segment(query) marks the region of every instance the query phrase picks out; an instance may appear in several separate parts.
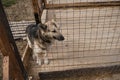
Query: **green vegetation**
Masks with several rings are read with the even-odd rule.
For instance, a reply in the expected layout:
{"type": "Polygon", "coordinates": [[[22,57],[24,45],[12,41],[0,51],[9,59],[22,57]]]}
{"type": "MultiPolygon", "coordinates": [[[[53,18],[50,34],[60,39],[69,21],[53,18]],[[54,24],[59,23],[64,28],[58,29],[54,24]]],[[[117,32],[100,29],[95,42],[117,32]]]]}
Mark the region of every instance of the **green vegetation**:
{"type": "Polygon", "coordinates": [[[9,7],[17,2],[17,0],[2,0],[3,6],[8,7],[9,7]]]}

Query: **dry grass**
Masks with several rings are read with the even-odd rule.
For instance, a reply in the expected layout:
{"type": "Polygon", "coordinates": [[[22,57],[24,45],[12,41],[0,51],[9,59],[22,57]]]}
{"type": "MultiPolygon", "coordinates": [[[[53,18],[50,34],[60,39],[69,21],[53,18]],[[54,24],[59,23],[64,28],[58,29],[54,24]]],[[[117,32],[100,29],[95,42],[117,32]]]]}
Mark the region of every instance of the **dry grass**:
{"type": "Polygon", "coordinates": [[[5,10],[9,21],[17,21],[28,20],[26,21],[30,20],[34,20],[34,18],[32,8],[32,4],[30,0],[16,0],[17,2],[17,3],[9,7],[6,7],[5,10]]]}

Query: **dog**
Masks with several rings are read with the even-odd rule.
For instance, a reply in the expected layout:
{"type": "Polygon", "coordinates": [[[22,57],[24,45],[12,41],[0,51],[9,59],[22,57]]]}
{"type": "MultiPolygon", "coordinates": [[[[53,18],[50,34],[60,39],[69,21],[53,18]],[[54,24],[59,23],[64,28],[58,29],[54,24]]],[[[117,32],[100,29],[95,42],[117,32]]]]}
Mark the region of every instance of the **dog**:
{"type": "Polygon", "coordinates": [[[39,65],[45,64],[49,64],[49,62],[47,56],[47,54],[48,56],[47,51],[51,45],[56,41],[54,40],[63,41],[65,39],[63,35],[61,34],[63,33],[60,33],[58,25],[56,22],[57,21],[52,20],[50,21],[49,21],[44,24],[40,23],[36,25],[34,24],[28,25],[27,29],[26,27],[27,40],[29,47],[33,50],[33,54],[32,55],[34,60],[36,60],[36,63],[39,65]]]}

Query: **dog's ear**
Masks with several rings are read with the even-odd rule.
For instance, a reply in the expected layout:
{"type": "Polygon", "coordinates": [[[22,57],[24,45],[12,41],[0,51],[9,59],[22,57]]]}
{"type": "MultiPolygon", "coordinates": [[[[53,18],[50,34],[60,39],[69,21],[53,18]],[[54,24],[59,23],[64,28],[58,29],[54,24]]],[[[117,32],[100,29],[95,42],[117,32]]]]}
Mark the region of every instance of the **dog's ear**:
{"type": "Polygon", "coordinates": [[[40,23],[39,22],[38,27],[43,30],[47,30],[47,25],[40,23]]]}
{"type": "Polygon", "coordinates": [[[57,22],[53,19],[52,18],[51,22],[55,27],[59,29],[60,27],[57,22]]]}

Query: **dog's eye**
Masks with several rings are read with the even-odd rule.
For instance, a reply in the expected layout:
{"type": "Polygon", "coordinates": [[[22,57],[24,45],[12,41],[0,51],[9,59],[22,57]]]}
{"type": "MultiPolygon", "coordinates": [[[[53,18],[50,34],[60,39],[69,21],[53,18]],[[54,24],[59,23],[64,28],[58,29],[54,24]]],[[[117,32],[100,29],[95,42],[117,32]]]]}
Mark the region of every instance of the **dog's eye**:
{"type": "Polygon", "coordinates": [[[57,31],[55,30],[51,31],[55,33],[57,31]]]}

